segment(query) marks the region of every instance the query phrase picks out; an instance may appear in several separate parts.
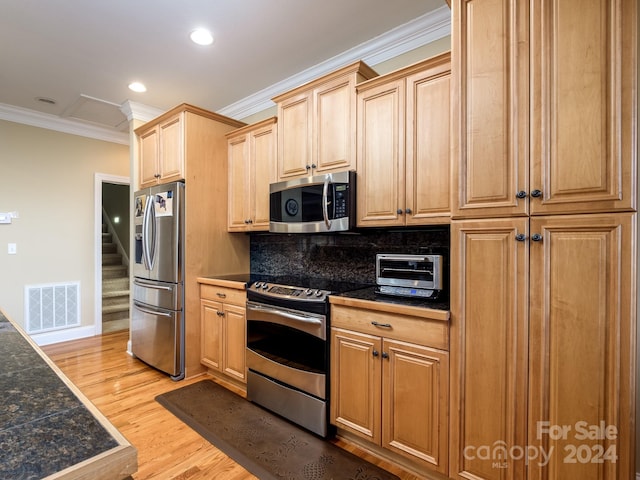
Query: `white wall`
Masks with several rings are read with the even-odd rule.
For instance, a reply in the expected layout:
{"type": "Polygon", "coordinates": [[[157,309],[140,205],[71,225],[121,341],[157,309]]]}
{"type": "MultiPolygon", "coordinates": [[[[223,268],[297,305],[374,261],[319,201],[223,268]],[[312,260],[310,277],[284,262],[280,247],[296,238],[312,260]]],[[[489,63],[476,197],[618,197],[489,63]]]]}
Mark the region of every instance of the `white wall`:
{"type": "Polygon", "coordinates": [[[129,177],[129,146],[122,145],[0,120],[0,212],[17,211],[20,216],[9,225],[0,224],[0,307],[14,320],[24,326],[24,285],[79,281],[81,296],[81,325],[94,325],[94,254],[94,181],[95,173],[129,177]],[[17,255],[7,255],[7,243],[17,243],[17,255]]]}

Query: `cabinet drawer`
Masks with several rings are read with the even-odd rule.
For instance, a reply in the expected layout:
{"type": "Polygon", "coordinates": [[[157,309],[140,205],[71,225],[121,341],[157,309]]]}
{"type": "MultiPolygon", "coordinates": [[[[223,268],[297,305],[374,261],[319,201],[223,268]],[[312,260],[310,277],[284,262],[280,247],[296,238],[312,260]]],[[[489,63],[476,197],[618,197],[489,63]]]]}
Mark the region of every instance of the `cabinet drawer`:
{"type": "Polygon", "coordinates": [[[231,304],[239,305],[244,307],[246,304],[246,291],[241,290],[210,285],[201,284],[201,298],[231,304]]]}
{"type": "Polygon", "coordinates": [[[331,305],[331,323],[333,327],[345,328],[363,333],[380,336],[391,339],[410,342],[443,350],[449,350],[449,324],[440,320],[432,320],[406,315],[392,314],[365,309],[349,307],[338,305],[331,305]]]}

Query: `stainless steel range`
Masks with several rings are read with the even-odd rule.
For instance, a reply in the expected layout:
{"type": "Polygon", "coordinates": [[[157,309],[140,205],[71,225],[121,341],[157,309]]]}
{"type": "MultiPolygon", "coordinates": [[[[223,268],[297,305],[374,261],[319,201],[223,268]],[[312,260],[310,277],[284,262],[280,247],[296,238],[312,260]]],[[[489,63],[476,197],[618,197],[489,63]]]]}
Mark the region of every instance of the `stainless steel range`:
{"type": "Polygon", "coordinates": [[[278,278],[277,283],[258,281],[251,284],[247,291],[247,398],[323,437],[328,434],[329,364],[329,312],[328,295],[358,288],[364,285],[332,282],[322,279],[278,278]]]}

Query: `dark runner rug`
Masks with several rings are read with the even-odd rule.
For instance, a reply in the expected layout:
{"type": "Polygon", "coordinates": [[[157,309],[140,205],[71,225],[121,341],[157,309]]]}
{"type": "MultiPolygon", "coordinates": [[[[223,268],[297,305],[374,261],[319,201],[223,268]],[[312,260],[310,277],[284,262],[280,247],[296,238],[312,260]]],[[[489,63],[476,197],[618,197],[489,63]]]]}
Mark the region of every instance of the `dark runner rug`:
{"type": "Polygon", "coordinates": [[[155,397],[158,402],[215,446],[260,479],[313,480],[390,480],[398,477],[316,436],[278,416],[250,402],[210,380],[205,380],[155,397]]]}

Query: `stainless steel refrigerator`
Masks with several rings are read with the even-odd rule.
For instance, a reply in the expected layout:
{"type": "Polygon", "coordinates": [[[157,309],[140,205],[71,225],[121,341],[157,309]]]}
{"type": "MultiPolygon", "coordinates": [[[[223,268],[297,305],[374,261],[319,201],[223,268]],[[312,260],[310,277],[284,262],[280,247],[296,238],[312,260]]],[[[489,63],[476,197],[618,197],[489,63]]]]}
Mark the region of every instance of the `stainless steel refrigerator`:
{"type": "Polygon", "coordinates": [[[134,196],[135,260],[133,267],[133,302],[131,326],[131,350],[136,357],[148,364],[170,375],[173,380],[184,379],[184,211],[185,187],[183,182],[175,182],[138,191],[134,196]]]}

